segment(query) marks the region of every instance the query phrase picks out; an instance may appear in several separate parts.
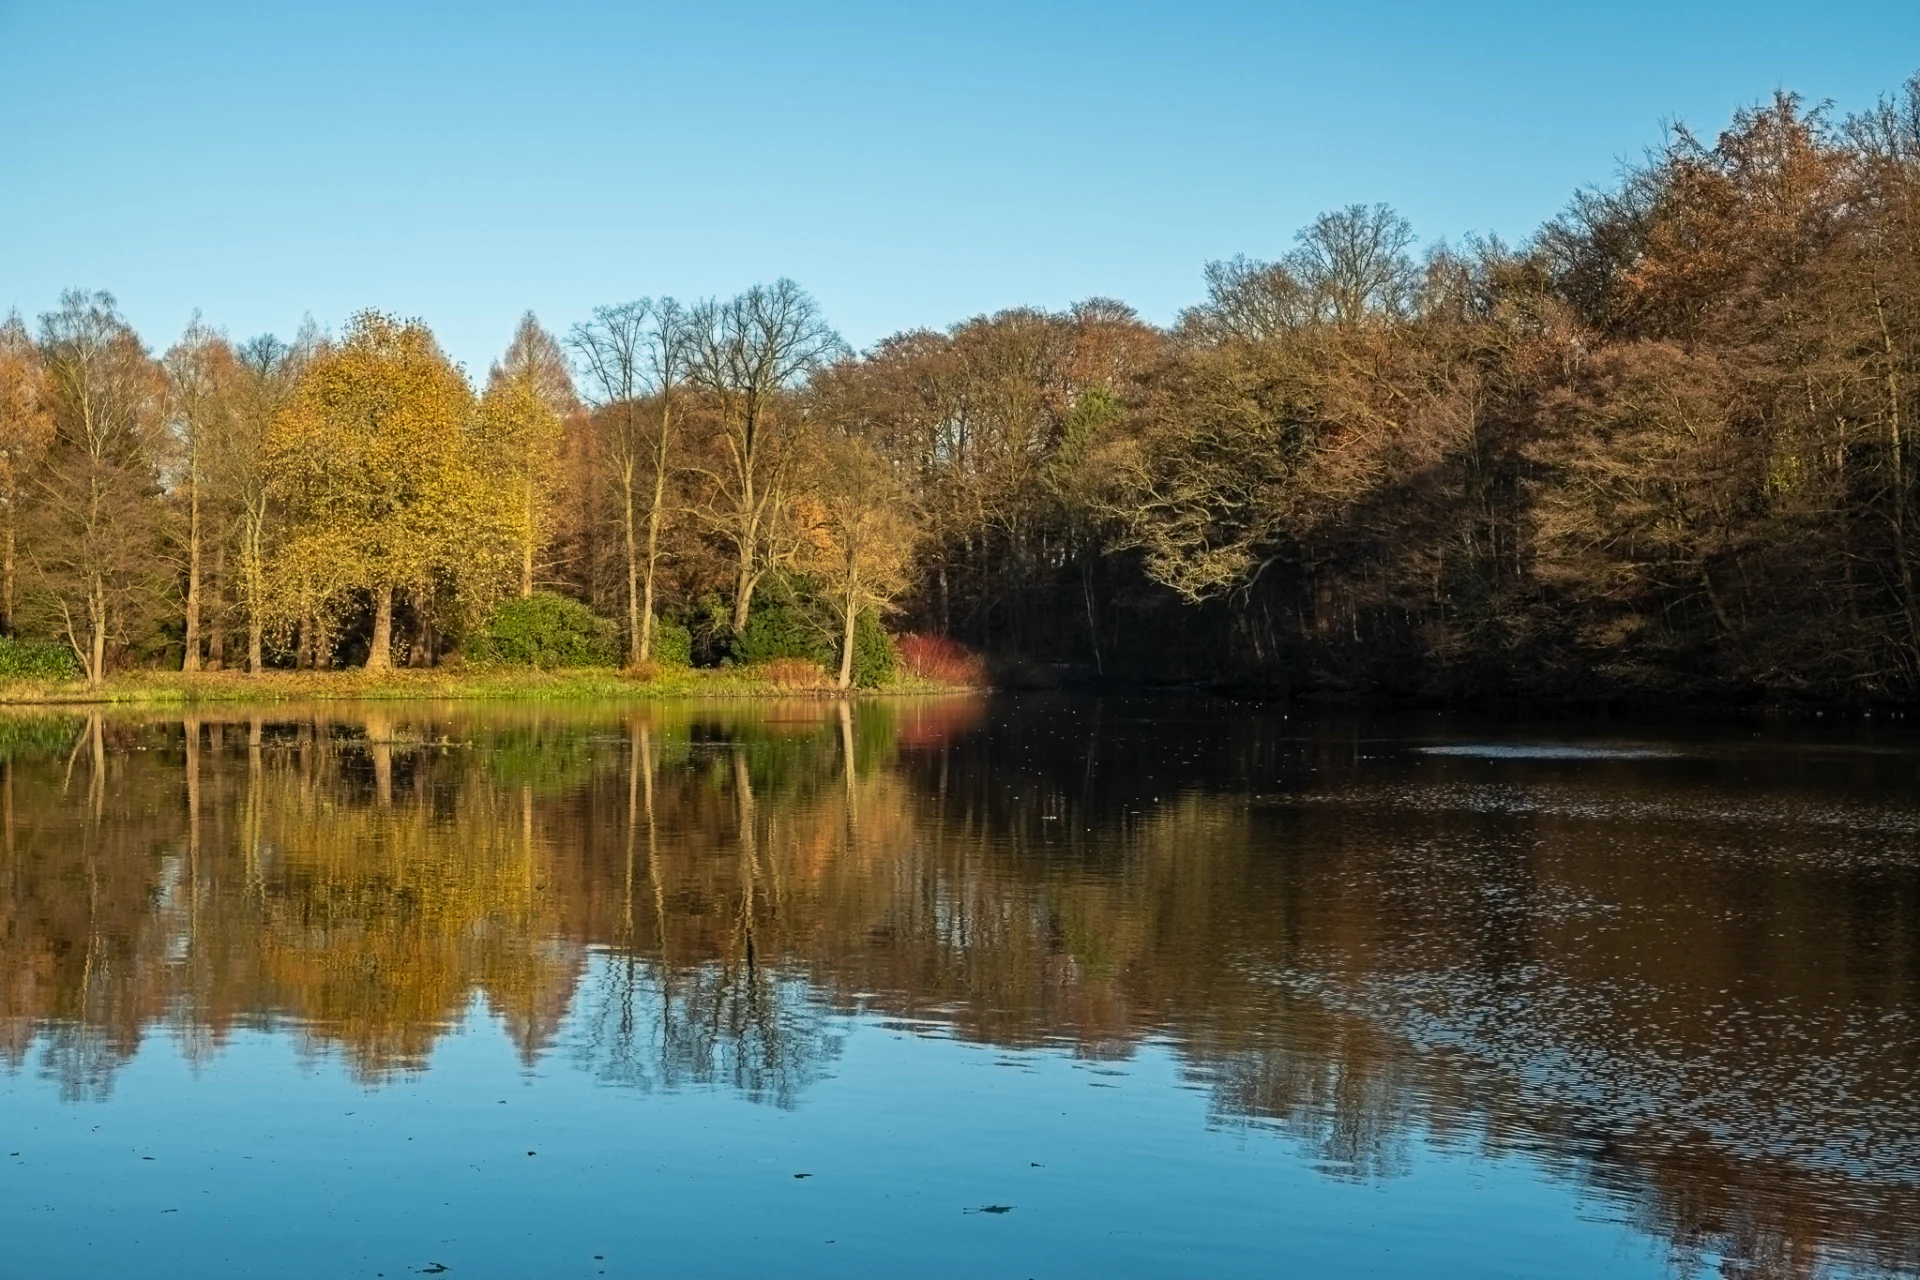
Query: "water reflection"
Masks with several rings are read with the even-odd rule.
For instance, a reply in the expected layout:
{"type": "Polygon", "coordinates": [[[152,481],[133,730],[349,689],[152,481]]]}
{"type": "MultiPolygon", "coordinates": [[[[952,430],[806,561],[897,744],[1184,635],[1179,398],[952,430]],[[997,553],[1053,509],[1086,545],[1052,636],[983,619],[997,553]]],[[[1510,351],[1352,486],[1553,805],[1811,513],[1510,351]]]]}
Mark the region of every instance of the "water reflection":
{"type": "Polygon", "coordinates": [[[1392,1179],[1420,1145],[1529,1154],[1668,1243],[1679,1273],[1724,1255],[1753,1275],[1920,1269],[1920,806],[1920,755],[1889,741],[1776,742],[1740,731],[1647,743],[1463,734],[1442,723],[1292,722],[1219,704],[1033,701],[627,707],[334,706],[248,714],[25,716],[0,721],[0,1053],[13,1070],[45,1073],[70,1100],[104,1098],[145,1037],[163,1031],[206,1058],[242,1028],[276,1031],[376,1082],[411,1071],[481,1003],[531,1065],[551,1058],[633,1090],[721,1087],[793,1108],[842,1053],[847,1014],[861,1010],[922,1032],[1019,1049],[1064,1048],[1093,1065],[1169,1043],[1218,1124],[1277,1130],[1334,1178],[1392,1179]]]}

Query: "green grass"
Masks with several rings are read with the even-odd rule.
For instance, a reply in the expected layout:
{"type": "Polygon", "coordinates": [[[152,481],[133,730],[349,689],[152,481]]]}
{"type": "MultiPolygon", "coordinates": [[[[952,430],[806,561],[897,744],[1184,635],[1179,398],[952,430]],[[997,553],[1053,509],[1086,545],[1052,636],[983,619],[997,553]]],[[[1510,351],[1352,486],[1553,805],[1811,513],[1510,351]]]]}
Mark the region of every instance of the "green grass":
{"type": "MultiPolygon", "coordinates": [[[[187,704],[217,702],[281,702],[337,700],[646,700],[705,697],[780,698],[833,696],[832,688],[775,683],[752,667],[721,669],[663,668],[644,679],[613,668],[584,668],[555,671],[468,667],[463,669],[397,670],[372,676],[358,670],[319,672],[268,671],[255,678],[240,672],[183,673],[146,671],[118,674],[96,689],[78,681],[14,680],[0,682],[0,705],[187,704]]],[[[901,676],[880,690],[851,690],[855,696],[952,693],[963,689],[901,676]]]]}

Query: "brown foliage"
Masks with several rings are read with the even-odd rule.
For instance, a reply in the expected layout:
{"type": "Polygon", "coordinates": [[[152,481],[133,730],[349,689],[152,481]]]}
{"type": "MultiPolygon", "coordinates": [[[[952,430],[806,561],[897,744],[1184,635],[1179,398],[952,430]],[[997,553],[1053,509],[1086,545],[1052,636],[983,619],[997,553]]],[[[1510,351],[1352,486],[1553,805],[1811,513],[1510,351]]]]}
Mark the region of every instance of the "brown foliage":
{"type": "Polygon", "coordinates": [[[829,674],[817,661],[801,658],[776,658],[751,668],[752,674],[781,689],[821,689],[830,686],[829,674]]]}

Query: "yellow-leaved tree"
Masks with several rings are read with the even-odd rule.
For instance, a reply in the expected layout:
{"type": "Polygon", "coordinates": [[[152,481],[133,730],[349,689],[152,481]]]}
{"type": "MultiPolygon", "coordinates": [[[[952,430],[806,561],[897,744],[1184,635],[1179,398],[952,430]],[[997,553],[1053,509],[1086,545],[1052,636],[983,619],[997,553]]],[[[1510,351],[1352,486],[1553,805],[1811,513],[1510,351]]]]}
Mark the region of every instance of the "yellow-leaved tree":
{"type": "Polygon", "coordinates": [[[578,406],[570,370],[560,344],[540,326],[531,311],[524,316],[503,359],[493,366],[480,408],[486,453],[497,469],[495,482],[511,499],[509,509],[519,550],[519,593],[524,599],[533,593],[538,559],[551,537],[565,416],[578,406]]]}
{"type": "Polygon", "coordinates": [[[851,686],[858,615],[863,610],[885,611],[907,586],[920,529],[911,498],[889,461],[863,438],[840,435],[827,437],[816,458],[813,481],[794,503],[795,514],[808,528],[795,561],[796,567],[821,579],[823,594],[841,628],[837,686],[843,690],[851,686]]]}
{"type": "Polygon", "coordinates": [[[353,317],[344,338],[315,353],[270,431],[271,468],[286,511],[287,534],[281,547],[276,584],[285,615],[313,629],[364,594],[372,611],[372,634],[365,668],[374,672],[391,667],[395,593],[407,593],[421,606],[449,586],[469,607],[478,608],[511,579],[517,548],[509,496],[498,481],[504,469],[490,456],[472,390],[462,371],[445,356],[424,324],[368,311],[353,317]]]}

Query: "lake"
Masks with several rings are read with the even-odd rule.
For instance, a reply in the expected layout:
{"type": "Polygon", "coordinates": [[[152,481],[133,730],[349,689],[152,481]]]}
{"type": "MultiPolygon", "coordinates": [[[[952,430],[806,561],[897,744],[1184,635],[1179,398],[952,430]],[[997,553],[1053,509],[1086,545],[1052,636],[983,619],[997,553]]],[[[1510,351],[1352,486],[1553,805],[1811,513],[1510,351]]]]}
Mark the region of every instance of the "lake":
{"type": "Polygon", "coordinates": [[[1436,715],[1332,716],[1222,700],[1033,697],[601,707],[408,703],[0,718],[0,1276],[1207,1276],[1868,1276],[1920,1274],[1920,738],[1897,723],[1682,726],[1482,723],[1436,715]]]}

